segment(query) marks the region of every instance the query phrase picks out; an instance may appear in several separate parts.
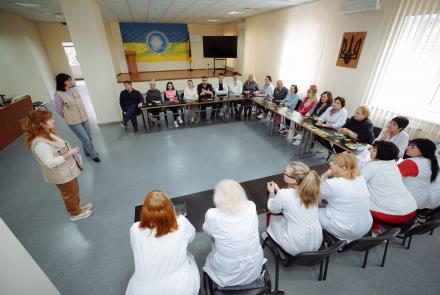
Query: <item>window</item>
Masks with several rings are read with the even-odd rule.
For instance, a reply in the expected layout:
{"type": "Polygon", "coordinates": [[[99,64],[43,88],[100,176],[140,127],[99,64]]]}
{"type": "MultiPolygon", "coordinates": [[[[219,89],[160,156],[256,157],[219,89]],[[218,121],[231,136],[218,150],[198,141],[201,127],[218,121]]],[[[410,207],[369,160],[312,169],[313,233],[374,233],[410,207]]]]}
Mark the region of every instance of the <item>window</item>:
{"type": "Polygon", "coordinates": [[[73,43],[69,42],[63,42],[62,45],[68,58],[69,64],[71,66],[78,66],[80,65],[76,55],[75,47],[74,49],[73,43]]]}

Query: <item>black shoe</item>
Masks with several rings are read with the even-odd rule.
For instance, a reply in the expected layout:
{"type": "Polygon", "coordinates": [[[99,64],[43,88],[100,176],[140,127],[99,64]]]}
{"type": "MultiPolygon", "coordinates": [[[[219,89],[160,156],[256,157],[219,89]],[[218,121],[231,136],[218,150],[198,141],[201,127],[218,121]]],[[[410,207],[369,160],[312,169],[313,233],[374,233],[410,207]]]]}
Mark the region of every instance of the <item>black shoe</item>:
{"type": "Polygon", "coordinates": [[[100,158],[97,156],[98,157],[94,157],[93,160],[93,161],[99,163],[97,162],[101,162],[100,158]]]}
{"type": "Polygon", "coordinates": [[[86,153],[85,154],[86,157],[90,157],[90,154],[86,153]]]}
{"type": "Polygon", "coordinates": [[[138,130],[136,130],[135,129],[134,134],[138,135],[136,134],[139,134],[138,130]]]}

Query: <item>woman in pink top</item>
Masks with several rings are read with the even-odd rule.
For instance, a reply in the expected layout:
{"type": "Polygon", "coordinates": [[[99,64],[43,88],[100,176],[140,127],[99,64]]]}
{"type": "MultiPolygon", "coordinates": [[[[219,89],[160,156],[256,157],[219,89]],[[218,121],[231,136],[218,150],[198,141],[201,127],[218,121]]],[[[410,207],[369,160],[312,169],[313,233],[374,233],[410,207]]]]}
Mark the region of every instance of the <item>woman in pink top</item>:
{"type": "MultiPolygon", "coordinates": [[[[174,103],[178,103],[179,101],[179,95],[177,91],[175,89],[173,84],[170,80],[166,85],[166,89],[164,93],[164,98],[165,102],[174,103]]],[[[174,124],[176,128],[180,126],[178,125],[183,123],[178,111],[179,107],[175,106],[177,107],[172,107],[168,108],[173,112],[174,122],[174,124]]]]}
{"type": "Polygon", "coordinates": [[[317,97],[316,96],[317,90],[317,86],[315,85],[311,85],[307,92],[307,97],[305,97],[300,106],[298,109],[298,112],[302,114],[300,115],[304,115],[310,111],[315,105],[318,101],[317,97]]]}

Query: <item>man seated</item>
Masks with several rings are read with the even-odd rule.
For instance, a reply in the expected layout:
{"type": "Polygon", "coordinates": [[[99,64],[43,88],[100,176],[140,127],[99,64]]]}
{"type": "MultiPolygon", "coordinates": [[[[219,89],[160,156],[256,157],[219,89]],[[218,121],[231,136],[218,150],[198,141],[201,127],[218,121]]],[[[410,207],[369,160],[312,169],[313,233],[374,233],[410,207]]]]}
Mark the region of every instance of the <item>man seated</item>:
{"type": "Polygon", "coordinates": [[[224,80],[224,74],[222,73],[220,73],[218,77],[218,82],[215,86],[214,90],[217,97],[226,96],[228,95],[228,86],[226,82],[224,80]]]}
{"type": "MultiPolygon", "coordinates": [[[[197,90],[199,98],[199,101],[205,101],[209,99],[213,99],[214,93],[212,85],[208,83],[208,77],[203,75],[202,79],[202,83],[197,85],[197,90]]],[[[201,113],[201,118],[202,120],[206,120],[206,105],[201,105],[202,112],[201,113]]],[[[214,117],[215,113],[213,110],[213,115],[214,117]]]]}
{"type": "MultiPolygon", "coordinates": [[[[241,96],[243,91],[243,85],[241,81],[239,79],[239,75],[241,75],[237,72],[234,72],[233,74],[233,78],[232,83],[228,84],[229,95],[234,96],[241,96]]],[[[235,113],[236,115],[239,113],[238,104],[237,102],[232,102],[231,105],[231,111],[235,113]]]]}
{"type": "Polygon", "coordinates": [[[133,89],[131,81],[124,81],[125,90],[121,91],[120,96],[120,104],[123,114],[123,121],[122,126],[125,128],[129,120],[131,120],[135,133],[138,133],[137,115],[140,114],[140,108],[142,107],[144,100],[142,95],[138,90],[133,89]]]}
{"type": "MultiPolygon", "coordinates": [[[[150,88],[147,92],[146,95],[146,101],[147,105],[152,106],[158,105],[158,104],[162,103],[162,97],[161,92],[157,89],[156,88],[156,84],[155,79],[151,80],[149,84],[150,88]]],[[[160,121],[159,114],[161,110],[160,108],[155,108],[148,111],[153,114],[153,119],[155,123],[159,126],[160,126],[160,121]]]]}

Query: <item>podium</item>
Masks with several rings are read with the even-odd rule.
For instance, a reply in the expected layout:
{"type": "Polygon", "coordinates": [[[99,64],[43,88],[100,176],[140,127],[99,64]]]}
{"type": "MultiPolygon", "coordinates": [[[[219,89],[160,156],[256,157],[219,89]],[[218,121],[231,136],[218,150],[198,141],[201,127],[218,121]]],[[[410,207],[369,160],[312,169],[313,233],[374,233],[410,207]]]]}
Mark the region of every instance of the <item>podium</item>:
{"type": "Polygon", "coordinates": [[[127,63],[128,69],[130,76],[130,77],[139,75],[138,74],[138,71],[136,61],[136,51],[125,51],[125,55],[127,63]]]}

